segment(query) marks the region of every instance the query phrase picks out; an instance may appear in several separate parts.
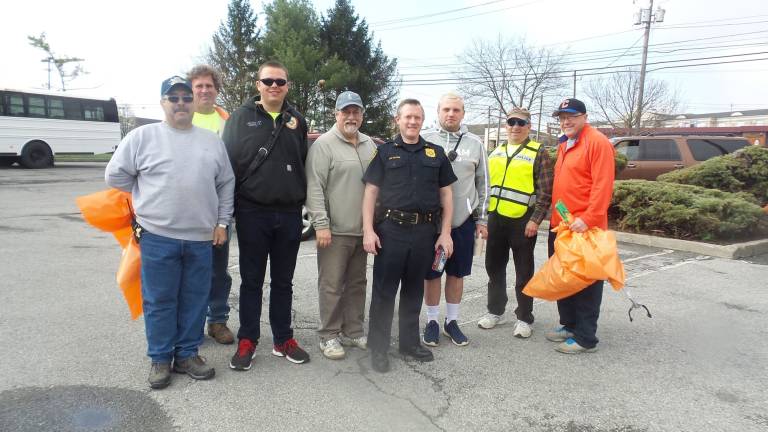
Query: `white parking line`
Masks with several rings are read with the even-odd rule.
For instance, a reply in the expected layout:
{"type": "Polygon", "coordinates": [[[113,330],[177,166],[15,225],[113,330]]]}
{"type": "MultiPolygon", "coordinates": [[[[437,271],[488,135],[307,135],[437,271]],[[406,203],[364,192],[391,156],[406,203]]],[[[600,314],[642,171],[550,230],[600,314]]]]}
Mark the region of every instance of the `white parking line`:
{"type": "Polygon", "coordinates": [[[645,255],[624,260],[622,260],[623,263],[627,263],[636,261],[652,257],[665,255],[670,254],[674,252],[673,250],[663,250],[663,251],[655,253],[645,255]]]}

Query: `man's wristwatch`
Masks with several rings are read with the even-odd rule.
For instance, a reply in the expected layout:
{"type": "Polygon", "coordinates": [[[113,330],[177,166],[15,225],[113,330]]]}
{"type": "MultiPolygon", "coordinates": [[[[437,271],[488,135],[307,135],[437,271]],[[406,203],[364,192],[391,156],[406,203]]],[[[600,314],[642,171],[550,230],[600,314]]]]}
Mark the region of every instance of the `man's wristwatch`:
{"type": "Polygon", "coordinates": [[[228,225],[219,223],[218,225],[217,223],[217,227],[219,228],[226,229],[228,228],[228,225]]]}

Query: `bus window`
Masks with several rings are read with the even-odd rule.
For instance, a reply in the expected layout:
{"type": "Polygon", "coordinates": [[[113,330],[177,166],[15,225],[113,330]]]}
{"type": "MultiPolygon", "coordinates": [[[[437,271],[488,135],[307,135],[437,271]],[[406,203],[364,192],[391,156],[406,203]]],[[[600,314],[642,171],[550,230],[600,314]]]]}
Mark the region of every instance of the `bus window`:
{"type": "Polygon", "coordinates": [[[29,117],[46,117],[45,98],[44,96],[30,95],[28,98],[28,113],[29,117]]]}
{"type": "Polygon", "coordinates": [[[64,119],[64,107],[62,99],[57,98],[49,97],[47,101],[48,103],[48,117],[56,119],[64,119]]]}
{"type": "Polygon", "coordinates": [[[83,117],[81,109],[81,105],[78,100],[68,99],[64,99],[64,117],[68,120],[83,120],[83,117]]]}
{"type": "Polygon", "coordinates": [[[6,99],[8,108],[8,115],[13,116],[25,116],[24,103],[22,95],[13,94],[9,94],[6,99]]]}
{"type": "Polygon", "coordinates": [[[84,103],[83,108],[84,120],[97,121],[104,121],[104,111],[102,106],[91,103],[84,103]]]}

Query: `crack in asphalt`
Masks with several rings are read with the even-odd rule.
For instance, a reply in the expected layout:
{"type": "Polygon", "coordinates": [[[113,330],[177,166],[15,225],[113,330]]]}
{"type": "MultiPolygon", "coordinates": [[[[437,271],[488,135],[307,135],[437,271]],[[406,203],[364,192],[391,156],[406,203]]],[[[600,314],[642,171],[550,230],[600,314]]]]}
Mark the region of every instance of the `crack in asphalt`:
{"type": "MultiPolygon", "coordinates": [[[[356,361],[360,369],[359,375],[373,386],[375,390],[384,395],[398,399],[407,402],[436,428],[441,431],[446,432],[446,429],[442,427],[436,422],[447,410],[440,413],[436,416],[433,416],[420,407],[411,399],[386,390],[380,386],[377,382],[370,377],[368,373],[368,368],[363,364],[365,360],[369,359],[371,355],[366,355],[357,359],[356,361]]],[[[405,364],[410,367],[408,368],[413,370],[406,360],[405,364]]],[[[440,386],[442,389],[442,384],[440,386]]]]}

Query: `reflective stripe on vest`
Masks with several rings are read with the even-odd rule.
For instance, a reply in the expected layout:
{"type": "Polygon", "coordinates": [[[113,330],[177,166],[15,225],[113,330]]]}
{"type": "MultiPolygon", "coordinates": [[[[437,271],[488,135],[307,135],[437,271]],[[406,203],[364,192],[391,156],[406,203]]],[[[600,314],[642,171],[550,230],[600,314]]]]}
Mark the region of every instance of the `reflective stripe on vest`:
{"type": "Polygon", "coordinates": [[[489,211],[494,211],[503,216],[513,218],[522,217],[530,207],[534,205],[536,200],[534,178],[534,162],[541,144],[530,140],[510,161],[510,157],[517,150],[519,146],[508,145],[502,146],[494,150],[489,156],[490,192],[489,211]]]}

